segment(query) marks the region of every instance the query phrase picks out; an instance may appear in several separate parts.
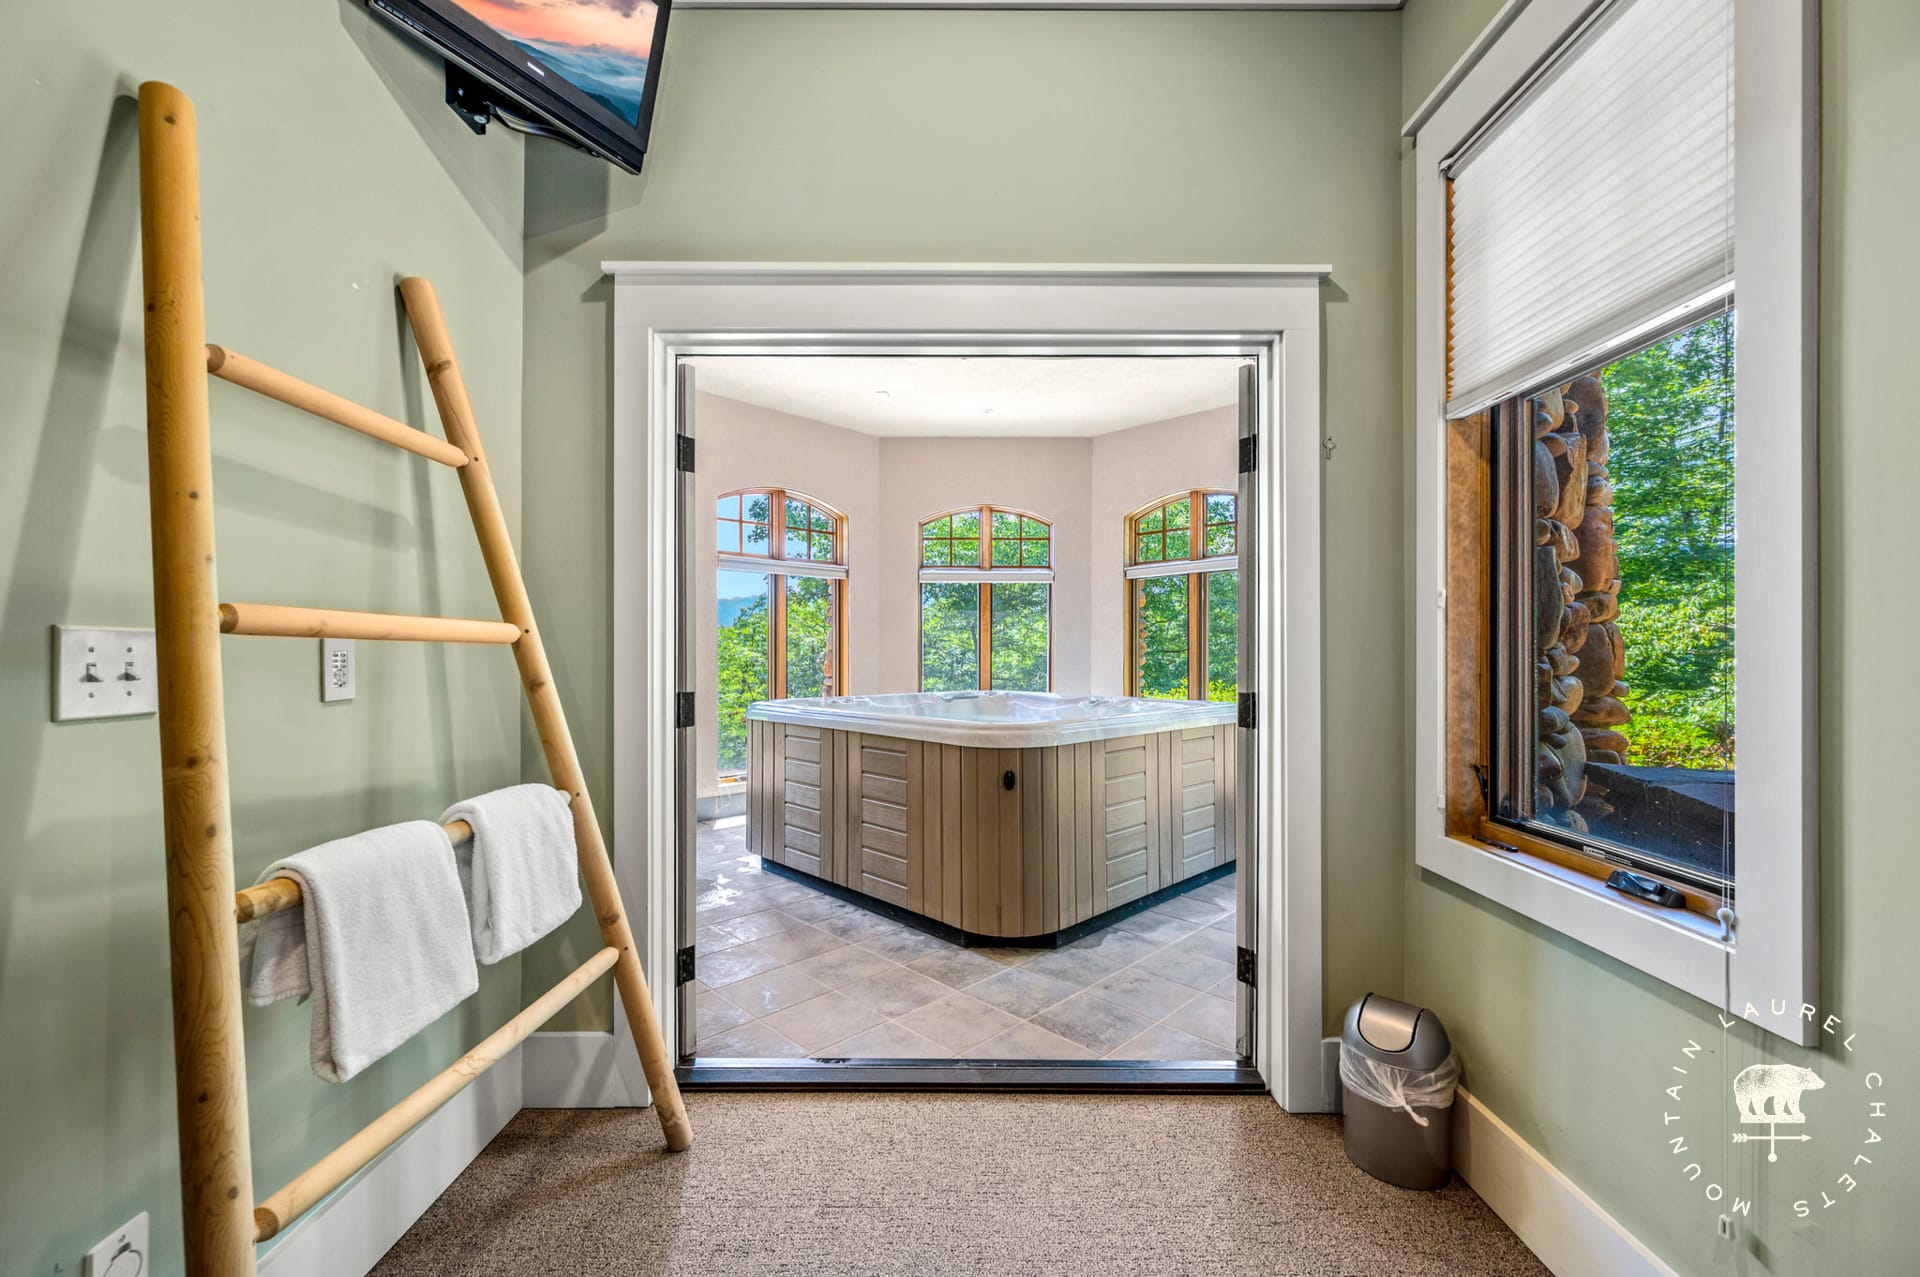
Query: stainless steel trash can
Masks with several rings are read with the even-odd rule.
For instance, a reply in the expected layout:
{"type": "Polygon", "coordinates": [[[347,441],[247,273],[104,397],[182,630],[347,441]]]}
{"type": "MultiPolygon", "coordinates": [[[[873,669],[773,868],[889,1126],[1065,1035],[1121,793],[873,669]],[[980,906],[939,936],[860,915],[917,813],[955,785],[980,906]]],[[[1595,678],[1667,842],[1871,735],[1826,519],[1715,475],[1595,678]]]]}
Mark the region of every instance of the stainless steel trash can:
{"type": "Polygon", "coordinates": [[[1431,1011],[1370,993],[1350,1009],[1343,1029],[1340,1051],[1346,1152],[1353,1163],[1380,1180],[1410,1189],[1438,1189],[1450,1177],[1452,1107],[1459,1076],[1446,1029],[1431,1011]]]}

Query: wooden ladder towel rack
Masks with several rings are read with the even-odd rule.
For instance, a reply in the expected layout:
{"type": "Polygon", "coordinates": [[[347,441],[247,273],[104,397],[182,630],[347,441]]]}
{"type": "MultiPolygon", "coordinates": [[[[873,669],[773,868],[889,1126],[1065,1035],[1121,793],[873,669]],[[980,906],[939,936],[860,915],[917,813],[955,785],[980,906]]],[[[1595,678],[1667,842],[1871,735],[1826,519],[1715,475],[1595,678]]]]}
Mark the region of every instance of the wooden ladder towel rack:
{"type": "MultiPolygon", "coordinates": [[[[255,1248],[379,1155],[611,969],[669,1149],[689,1147],[691,1132],[602,835],[589,797],[436,295],[423,278],[402,281],[402,297],[447,438],[446,442],[228,350],[206,345],[194,107],[179,89],[149,81],[139,91],[140,192],[152,536],[169,930],[186,1271],[192,1277],[228,1277],[255,1272],[255,1248]],[[286,878],[235,891],[220,653],[222,633],[502,644],[511,647],[554,786],[569,794],[581,872],[605,947],[497,1031],[277,1192],[255,1204],[251,1170],[236,923],[299,904],[299,886],[286,878]],[[229,381],[457,470],[502,619],[475,620],[218,602],[215,592],[208,375],[229,381]]],[[[462,821],[448,827],[456,839],[471,834],[462,821]]]]}

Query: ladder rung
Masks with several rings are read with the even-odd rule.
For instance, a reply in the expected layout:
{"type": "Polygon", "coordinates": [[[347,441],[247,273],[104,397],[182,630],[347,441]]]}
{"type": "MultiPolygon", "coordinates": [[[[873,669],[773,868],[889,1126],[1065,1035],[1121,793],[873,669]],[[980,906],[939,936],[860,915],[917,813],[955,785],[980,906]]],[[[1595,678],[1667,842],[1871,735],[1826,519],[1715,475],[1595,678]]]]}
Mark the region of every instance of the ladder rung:
{"type": "MultiPolygon", "coordinates": [[[[236,923],[242,923],[299,906],[302,900],[302,891],[298,882],[289,878],[278,877],[235,892],[236,923]]],[[[453,843],[463,842],[472,836],[472,827],[465,820],[456,820],[441,826],[453,843]]]]}
{"type": "Polygon", "coordinates": [[[218,345],[207,345],[207,368],[212,375],[381,441],[451,467],[460,468],[468,464],[469,456],[456,446],[371,409],[218,345]]]}
{"type": "Polygon", "coordinates": [[[256,1207],[254,1212],[256,1241],[267,1240],[351,1177],[497,1062],[615,964],[621,951],[608,945],[447,1069],[440,1072],[256,1207]]]}
{"type": "Polygon", "coordinates": [[[521,629],[509,622],[243,603],[220,603],[220,631],[231,634],[283,637],[324,637],[380,640],[512,644],[522,637],[521,629]]]}

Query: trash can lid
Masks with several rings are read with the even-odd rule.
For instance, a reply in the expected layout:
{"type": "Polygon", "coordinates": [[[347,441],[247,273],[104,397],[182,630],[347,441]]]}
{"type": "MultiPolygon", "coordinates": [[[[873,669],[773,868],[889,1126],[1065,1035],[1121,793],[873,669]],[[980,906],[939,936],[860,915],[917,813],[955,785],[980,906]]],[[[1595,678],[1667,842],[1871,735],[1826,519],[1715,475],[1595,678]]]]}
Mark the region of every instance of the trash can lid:
{"type": "Polygon", "coordinates": [[[1407,1069],[1425,1071],[1438,1068],[1451,1052],[1450,1040],[1440,1020],[1429,1010],[1375,994],[1367,994],[1349,1010],[1341,1040],[1349,1048],[1370,1059],[1407,1069]]]}

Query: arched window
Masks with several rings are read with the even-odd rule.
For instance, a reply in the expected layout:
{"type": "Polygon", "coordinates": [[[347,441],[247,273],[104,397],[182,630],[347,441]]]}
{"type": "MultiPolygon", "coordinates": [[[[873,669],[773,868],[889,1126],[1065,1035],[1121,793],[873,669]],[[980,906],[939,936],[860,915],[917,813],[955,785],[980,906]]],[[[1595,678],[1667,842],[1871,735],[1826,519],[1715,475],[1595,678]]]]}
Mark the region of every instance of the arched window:
{"type": "Polygon", "coordinates": [[[1239,618],[1237,498],[1229,491],[1191,490],[1170,495],[1128,518],[1129,694],[1144,697],[1228,701],[1237,697],[1239,618]]]}
{"type": "Polygon", "coordinates": [[[816,499],[779,488],[736,490],[718,498],[716,511],[717,733],[717,768],[722,777],[746,771],[746,710],[754,701],[844,694],[846,661],[845,628],[846,517],[816,499]]]}
{"type": "Polygon", "coordinates": [[[920,683],[922,691],[983,690],[1047,692],[1051,679],[1051,523],[1034,515],[991,506],[978,506],[943,513],[920,524],[920,683]]]}

